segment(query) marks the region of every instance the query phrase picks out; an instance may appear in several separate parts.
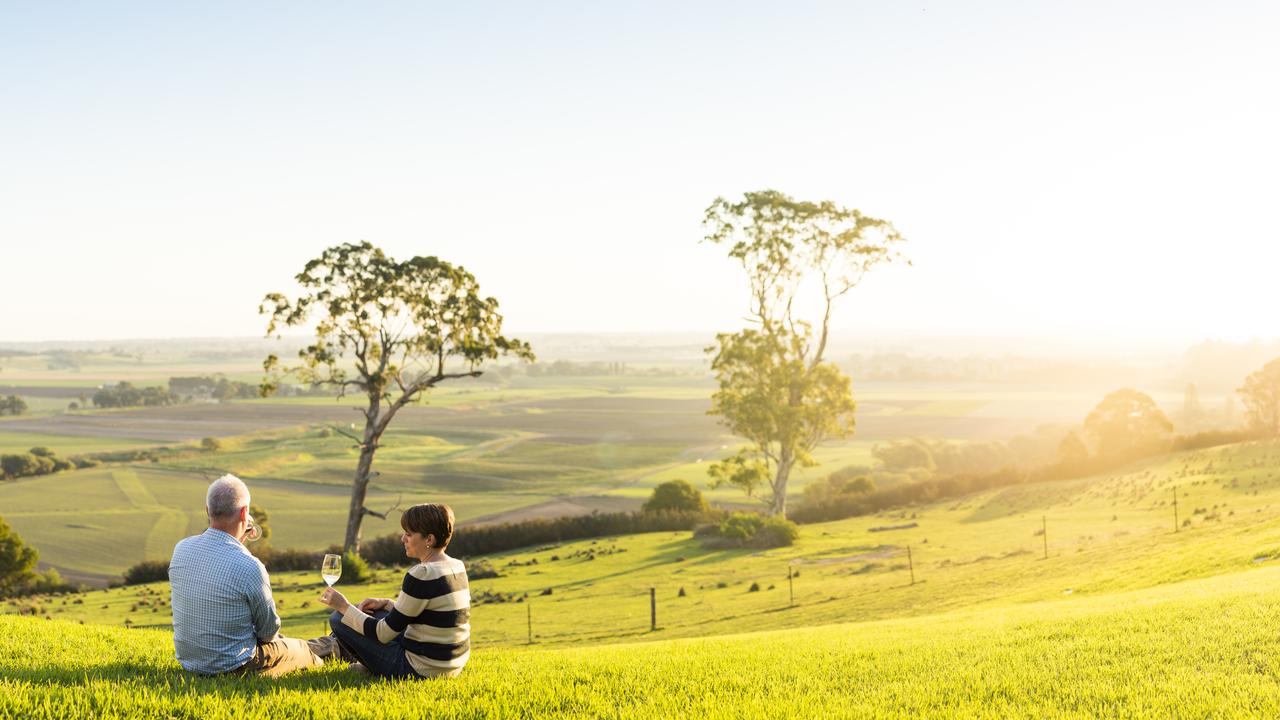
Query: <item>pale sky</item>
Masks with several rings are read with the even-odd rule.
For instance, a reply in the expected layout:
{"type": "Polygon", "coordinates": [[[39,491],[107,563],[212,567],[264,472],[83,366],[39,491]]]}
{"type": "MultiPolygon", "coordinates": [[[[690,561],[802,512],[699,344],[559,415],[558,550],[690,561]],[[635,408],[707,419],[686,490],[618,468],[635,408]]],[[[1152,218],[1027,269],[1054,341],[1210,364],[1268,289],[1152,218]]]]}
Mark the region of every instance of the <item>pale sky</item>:
{"type": "Polygon", "coordinates": [[[1070,335],[1102,341],[1275,337],[1275,275],[1280,253],[1280,91],[1280,10],[1271,2],[699,3],[412,2],[0,3],[0,341],[260,335],[256,305],[328,245],[367,238],[397,257],[435,255],[467,267],[502,304],[511,332],[729,330],[741,325],[746,283],[720,250],[700,243],[702,211],[716,196],[772,187],[805,199],[832,199],[897,224],[915,267],[877,272],[837,310],[836,325],[861,331],[897,329],[1070,335]]]}

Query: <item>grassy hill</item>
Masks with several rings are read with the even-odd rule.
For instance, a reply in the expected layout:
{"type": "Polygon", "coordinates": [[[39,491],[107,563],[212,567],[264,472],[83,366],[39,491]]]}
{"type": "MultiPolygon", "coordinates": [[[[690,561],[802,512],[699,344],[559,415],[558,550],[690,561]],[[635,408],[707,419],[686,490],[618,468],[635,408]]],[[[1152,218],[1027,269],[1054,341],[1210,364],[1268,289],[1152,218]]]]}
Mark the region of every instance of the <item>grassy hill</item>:
{"type": "MultiPolygon", "coordinates": [[[[1280,556],[1280,443],[1252,443],[1160,457],[1096,478],[1017,486],[881,515],[805,526],[795,546],[765,551],[707,548],[687,533],[659,533],[574,542],[501,554],[490,558],[503,577],[472,582],[479,603],[475,621],[489,644],[526,643],[528,613],[535,617],[540,644],[577,644],[648,637],[671,638],[899,617],[1058,599],[1063,602],[1249,570],[1280,556]],[[656,591],[660,630],[650,635],[649,588],[656,591]],[[1183,527],[1174,533],[1173,492],[1177,493],[1183,527]]],[[[153,600],[167,598],[167,587],[160,585],[92,592],[80,597],[8,602],[0,610],[10,612],[39,605],[38,614],[112,624],[168,625],[167,608],[153,600]]],[[[273,577],[288,633],[313,634],[323,625],[324,610],[313,603],[321,588],[318,573],[280,573],[273,577]]],[[[383,571],[378,582],[346,591],[354,597],[394,595],[400,572],[383,571]]],[[[188,532],[202,527],[193,517],[188,532]]]]}
{"type": "MultiPolygon", "coordinates": [[[[189,678],[173,662],[165,584],[7,602],[3,612],[35,612],[37,617],[0,616],[0,717],[272,717],[471,717],[830,716],[1271,716],[1280,711],[1280,627],[1280,470],[1280,443],[1248,443],[1160,457],[1094,478],[1017,486],[870,517],[806,526],[795,546],[765,551],[708,549],[686,533],[660,533],[582,541],[506,553],[490,558],[503,576],[473,582],[475,650],[471,667],[455,682],[408,685],[370,683],[334,668],[278,682],[189,678]],[[658,628],[649,628],[649,588],[657,593],[658,628]],[[1176,533],[1172,503],[1176,492],[1180,515],[1176,533]]],[[[321,588],[318,573],[281,573],[272,578],[287,633],[305,638],[322,632],[327,611],[315,602],[321,588]]],[[[369,585],[343,588],[351,598],[394,595],[400,571],[384,570],[369,585]]],[[[127,482],[117,492],[141,497],[127,482]]]]}
{"type": "Polygon", "coordinates": [[[279,680],[190,677],[172,659],[172,636],[166,631],[115,628],[27,618],[0,617],[0,718],[291,718],[670,717],[1265,717],[1280,714],[1280,654],[1280,568],[1265,567],[1216,578],[1187,581],[1139,591],[955,612],[912,618],[704,638],[568,648],[501,648],[479,642],[462,676],[443,682],[378,682],[347,673],[337,665],[279,680]]]}

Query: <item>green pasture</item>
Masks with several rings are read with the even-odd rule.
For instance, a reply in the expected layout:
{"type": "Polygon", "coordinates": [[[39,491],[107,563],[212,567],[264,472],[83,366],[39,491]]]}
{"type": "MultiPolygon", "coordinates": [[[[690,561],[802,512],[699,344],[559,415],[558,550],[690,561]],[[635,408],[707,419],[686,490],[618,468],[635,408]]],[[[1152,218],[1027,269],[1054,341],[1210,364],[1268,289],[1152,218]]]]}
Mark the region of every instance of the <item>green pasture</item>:
{"type": "Polygon", "coordinates": [[[51,448],[58,454],[64,456],[121,450],[125,450],[156,446],[157,442],[127,438],[90,437],[27,432],[5,431],[5,422],[0,420],[0,454],[27,452],[32,447],[43,446],[51,448]]]}
{"type": "Polygon", "coordinates": [[[663,640],[660,632],[637,642],[559,648],[500,646],[487,641],[483,607],[475,614],[471,662],[458,678],[440,682],[380,681],[351,673],[338,663],[280,679],[195,677],[182,672],[173,658],[172,635],[164,630],[131,629],[36,618],[0,617],[0,718],[277,718],[453,718],[566,717],[572,718],[737,717],[1038,717],[1067,718],[1268,717],[1280,714],[1280,620],[1280,568],[1267,567],[1129,592],[969,609],[917,617],[780,630],[765,619],[748,633],[688,640],[663,640]]]}
{"type": "MultiPolygon", "coordinates": [[[[526,641],[529,612],[535,619],[536,642],[577,645],[649,636],[649,588],[656,591],[660,630],[656,637],[669,638],[890,618],[1056,600],[1076,600],[1246,571],[1280,559],[1280,443],[1242,445],[1170,456],[1091,479],[1019,486],[870,517],[804,526],[795,546],[770,550],[708,548],[685,532],[605,538],[516,551],[489,558],[503,576],[471,583],[478,605],[475,621],[491,644],[518,644],[526,641]],[[1172,493],[1177,492],[1181,517],[1190,524],[1174,532],[1172,493]]],[[[115,624],[167,624],[167,615],[132,606],[148,593],[168,594],[162,584],[149,588],[125,588],[94,594],[102,603],[46,607],[51,616],[115,624]]],[[[323,622],[324,609],[309,603],[321,589],[318,573],[286,573],[275,578],[287,630],[303,635],[323,622]]],[[[394,596],[401,573],[387,569],[376,583],[347,590],[351,597],[394,596]]],[[[21,600],[5,606],[9,613],[25,607],[21,600]]]]}
{"type": "MultiPolygon", "coordinates": [[[[29,543],[41,552],[41,560],[69,575],[88,579],[118,577],[126,568],[142,560],[167,558],[177,540],[205,529],[204,494],[212,475],[162,470],[143,465],[104,467],[26,479],[0,484],[0,515],[29,543]]],[[[340,542],[349,500],[349,489],[265,480],[253,483],[253,500],[269,511],[275,540],[280,545],[321,548],[340,542]]],[[[399,523],[367,517],[364,530],[369,537],[396,531],[399,523]]],[[[368,501],[372,507],[390,507],[398,496],[374,489],[368,501]]]]}

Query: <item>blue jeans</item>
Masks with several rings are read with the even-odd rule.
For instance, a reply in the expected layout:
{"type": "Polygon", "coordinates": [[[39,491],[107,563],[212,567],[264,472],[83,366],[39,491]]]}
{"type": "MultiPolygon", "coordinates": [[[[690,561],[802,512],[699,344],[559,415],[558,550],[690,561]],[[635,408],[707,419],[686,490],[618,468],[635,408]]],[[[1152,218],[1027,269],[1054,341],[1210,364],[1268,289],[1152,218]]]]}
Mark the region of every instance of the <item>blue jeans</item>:
{"type": "MultiPolygon", "coordinates": [[[[369,638],[344,624],[340,613],[334,611],[330,618],[330,625],[339,643],[346,654],[353,656],[373,675],[390,678],[422,678],[411,667],[398,637],[384,645],[374,638],[369,638]]],[[[379,620],[387,615],[388,611],[376,611],[370,615],[379,620]]]]}

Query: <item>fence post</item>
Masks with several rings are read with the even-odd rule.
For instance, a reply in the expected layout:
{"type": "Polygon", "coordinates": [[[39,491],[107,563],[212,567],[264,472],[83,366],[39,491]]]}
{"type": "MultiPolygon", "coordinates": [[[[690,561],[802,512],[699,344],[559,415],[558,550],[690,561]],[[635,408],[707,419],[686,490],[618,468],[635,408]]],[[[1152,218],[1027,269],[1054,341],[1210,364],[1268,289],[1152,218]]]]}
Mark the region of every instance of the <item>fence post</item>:
{"type": "Polygon", "coordinates": [[[914,585],[914,572],[912,554],[910,546],[908,544],[907,549],[910,575],[911,579],[911,585],[914,585]]]}
{"type": "Polygon", "coordinates": [[[532,644],[532,632],[531,609],[532,602],[531,599],[527,601],[527,622],[528,640],[528,644],[532,644]]]}
{"type": "Polygon", "coordinates": [[[656,623],[656,589],[651,587],[650,592],[651,620],[651,631],[656,631],[657,628],[656,623]]]}
{"type": "Polygon", "coordinates": [[[1175,533],[1179,532],[1179,523],[1177,503],[1177,490],[1176,485],[1173,489],[1173,504],[1175,524],[1175,533]]]}
{"type": "Polygon", "coordinates": [[[1047,516],[1042,516],[1042,533],[1044,549],[1044,559],[1048,559],[1047,538],[1047,516]]]}

